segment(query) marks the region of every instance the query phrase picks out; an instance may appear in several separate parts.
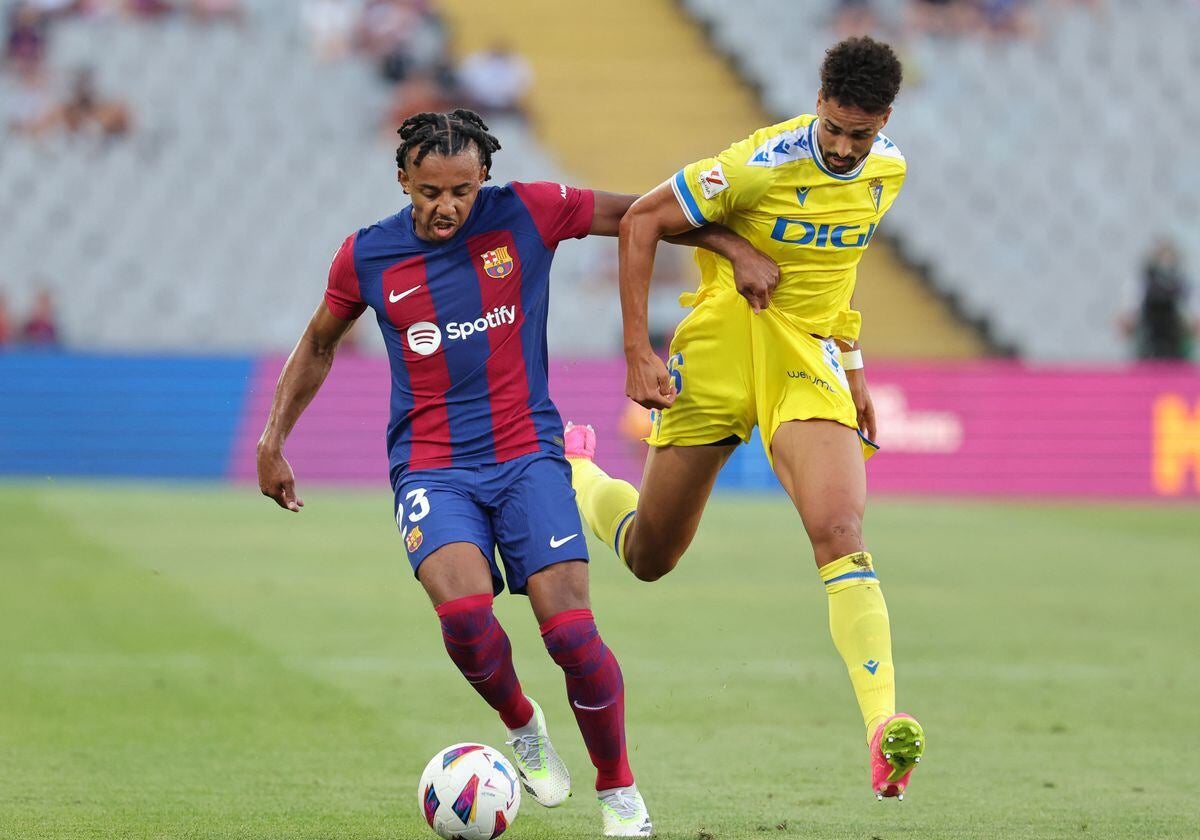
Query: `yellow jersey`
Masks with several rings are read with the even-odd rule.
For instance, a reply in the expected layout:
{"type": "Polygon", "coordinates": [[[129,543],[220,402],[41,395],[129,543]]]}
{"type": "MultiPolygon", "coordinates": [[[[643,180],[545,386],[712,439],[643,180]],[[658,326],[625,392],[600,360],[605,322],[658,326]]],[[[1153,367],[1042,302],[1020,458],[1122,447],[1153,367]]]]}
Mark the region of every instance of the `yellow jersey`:
{"type": "MultiPolygon", "coordinates": [[[[828,170],[816,150],[816,115],[803,115],[760,130],[717,155],[688,165],[671,179],[672,188],[690,224],[697,227],[714,222],[724,224],[779,264],[781,276],[770,305],[790,315],[799,328],[820,336],[857,340],[862,316],[850,307],[859,260],[897,196],[906,175],[906,161],[892,140],[878,134],[869,154],[855,171],[841,176],[828,170]]],[[[698,292],[680,297],[682,305],[692,306],[719,290],[735,288],[732,266],[725,258],[698,248],[695,255],[702,274],[698,292]]]]}

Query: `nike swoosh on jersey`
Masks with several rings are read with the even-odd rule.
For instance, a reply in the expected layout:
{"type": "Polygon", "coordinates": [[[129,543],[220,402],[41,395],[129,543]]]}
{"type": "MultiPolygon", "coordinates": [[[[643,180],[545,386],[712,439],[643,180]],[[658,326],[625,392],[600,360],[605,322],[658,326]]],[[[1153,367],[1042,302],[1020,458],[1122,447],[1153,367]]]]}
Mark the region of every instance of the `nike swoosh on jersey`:
{"type": "Polygon", "coordinates": [[[419,285],[401,293],[391,292],[389,294],[389,302],[393,303],[397,302],[407,296],[418,290],[421,286],[419,285]]]}
{"type": "Polygon", "coordinates": [[[558,548],[580,535],[576,533],[561,539],[557,539],[552,536],[549,544],[552,549],[558,548]]]}

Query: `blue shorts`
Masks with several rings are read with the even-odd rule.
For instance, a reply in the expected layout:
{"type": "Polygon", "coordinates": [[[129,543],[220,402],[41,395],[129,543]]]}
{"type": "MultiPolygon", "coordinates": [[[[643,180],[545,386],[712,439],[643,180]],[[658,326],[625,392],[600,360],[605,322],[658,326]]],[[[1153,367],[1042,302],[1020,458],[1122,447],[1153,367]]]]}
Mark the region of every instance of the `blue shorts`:
{"type": "Polygon", "coordinates": [[[507,581],[510,592],[524,595],[529,576],[559,562],[588,559],[586,542],[571,483],[571,467],[561,455],[535,452],[501,464],[441,468],[408,472],[394,485],[396,520],[415,575],[422,562],[436,550],[450,543],[465,542],[477,545],[490,566],[495,594],[502,592],[507,581]],[[496,556],[497,547],[504,566],[503,577],[496,556]]]}

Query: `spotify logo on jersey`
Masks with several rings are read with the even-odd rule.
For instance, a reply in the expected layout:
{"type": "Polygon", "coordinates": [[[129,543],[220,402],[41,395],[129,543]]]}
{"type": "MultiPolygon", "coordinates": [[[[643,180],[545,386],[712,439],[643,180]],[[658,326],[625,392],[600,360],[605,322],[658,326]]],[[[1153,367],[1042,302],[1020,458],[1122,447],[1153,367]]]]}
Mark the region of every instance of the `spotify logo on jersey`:
{"type": "Polygon", "coordinates": [[[442,340],[442,335],[438,326],[432,322],[423,321],[415,323],[408,328],[406,335],[409,346],[415,353],[425,356],[433,354],[440,347],[442,340]]]}

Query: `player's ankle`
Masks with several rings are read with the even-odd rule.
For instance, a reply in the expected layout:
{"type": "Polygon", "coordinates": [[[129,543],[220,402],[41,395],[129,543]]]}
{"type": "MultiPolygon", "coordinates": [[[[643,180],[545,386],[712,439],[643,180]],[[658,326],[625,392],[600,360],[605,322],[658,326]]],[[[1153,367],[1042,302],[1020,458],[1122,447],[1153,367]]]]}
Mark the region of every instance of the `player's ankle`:
{"type": "Polygon", "coordinates": [[[873,717],[867,726],[866,735],[866,739],[869,747],[875,734],[878,730],[892,715],[883,714],[878,716],[873,717]]]}
{"type": "Polygon", "coordinates": [[[507,728],[510,738],[530,736],[538,734],[539,728],[536,710],[532,708],[531,702],[531,713],[529,719],[524,725],[514,728],[507,728]]]}

